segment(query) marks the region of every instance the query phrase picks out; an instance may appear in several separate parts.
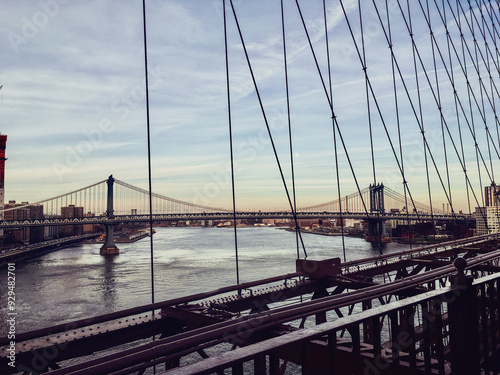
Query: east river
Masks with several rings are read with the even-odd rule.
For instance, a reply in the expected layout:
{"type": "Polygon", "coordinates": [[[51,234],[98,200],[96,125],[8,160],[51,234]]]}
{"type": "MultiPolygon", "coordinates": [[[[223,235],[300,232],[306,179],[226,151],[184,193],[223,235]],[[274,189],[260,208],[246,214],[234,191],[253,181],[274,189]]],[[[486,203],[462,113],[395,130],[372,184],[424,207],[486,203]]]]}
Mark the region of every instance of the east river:
{"type": "MultiPolygon", "coordinates": [[[[18,333],[150,303],[151,299],[151,278],[150,237],[128,244],[119,244],[120,256],[104,257],[99,254],[100,244],[84,244],[60,250],[26,261],[15,263],[15,289],[16,329],[18,333]]],[[[208,228],[187,227],[183,228],[157,228],[154,237],[154,272],[155,302],[215,289],[236,283],[234,232],[233,228],[208,228]]],[[[244,282],[294,272],[297,253],[295,233],[268,227],[237,228],[240,280],[244,282]]],[[[302,234],[308,256],[343,257],[342,238],[309,234],[302,234]]],[[[345,237],[347,261],[378,255],[379,249],[359,238],[345,237]]],[[[0,294],[0,316],[7,317],[7,265],[1,271],[4,282],[0,294]]],[[[384,244],[384,252],[392,252],[408,247],[402,244],[384,244]]],[[[0,321],[0,337],[6,336],[8,327],[6,319],[0,321]]]]}

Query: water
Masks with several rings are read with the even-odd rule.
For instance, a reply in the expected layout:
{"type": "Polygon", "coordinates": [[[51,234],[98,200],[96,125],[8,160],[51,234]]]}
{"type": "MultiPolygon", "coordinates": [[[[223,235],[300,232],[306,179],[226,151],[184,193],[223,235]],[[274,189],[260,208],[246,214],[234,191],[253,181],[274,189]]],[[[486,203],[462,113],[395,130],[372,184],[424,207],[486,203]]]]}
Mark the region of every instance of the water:
{"type": "MultiPolygon", "coordinates": [[[[119,244],[120,255],[113,257],[104,257],[99,254],[100,244],[85,244],[63,249],[28,261],[16,263],[16,300],[17,322],[16,329],[18,333],[150,303],[151,299],[150,238],[146,238],[132,244],[119,244]]],[[[155,228],[154,245],[155,302],[219,288],[236,283],[234,232],[232,228],[187,228],[155,228]]],[[[237,229],[240,281],[244,282],[294,272],[297,253],[294,233],[274,228],[260,227],[237,229]]],[[[302,234],[308,256],[343,257],[342,238],[302,234]]],[[[360,238],[345,238],[347,261],[378,255],[378,249],[360,238]]],[[[0,316],[7,317],[7,282],[3,283],[4,291],[0,291],[0,316]]],[[[393,252],[407,247],[400,244],[386,244],[383,252],[393,252]]],[[[0,336],[5,336],[7,331],[6,318],[0,321],[0,336]]],[[[4,275],[1,279],[7,281],[7,266],[0,270],[4,275]]]]}

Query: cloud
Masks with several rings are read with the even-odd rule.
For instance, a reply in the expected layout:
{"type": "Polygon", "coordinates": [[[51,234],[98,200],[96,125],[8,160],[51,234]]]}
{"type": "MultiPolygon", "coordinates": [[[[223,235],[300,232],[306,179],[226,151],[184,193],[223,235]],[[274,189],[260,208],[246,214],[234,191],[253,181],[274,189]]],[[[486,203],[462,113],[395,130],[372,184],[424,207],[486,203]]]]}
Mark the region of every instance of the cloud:
{"type": "MultiPolygon", "coordinates": [[[[106,178],[111,172],[125,181],[145,186],[147,155],[142,4],[135,2],[89,0],[84,2],[42,0],[38,2],[5,2],[0,27],[0,83],[3,87],[0,104],[0,131],[8,135],[7,199],[36,200],[106,178]]],[[[191,198],[194,191],[225,178],[229,156],[229,138],[222,10],[221,2],[159,1],[147,2],[150,118],[153,163],[158,192],[176,198],[191,198]]],[[[419,62],[415,78],[411,40],[399,7],[389,0],[389,16],[384,6],[379,8],[385,29],[390,16],[392,44],[413,105],[412,109],[397,71],[396,80],[403,159],[417,190],[425,179],[422,139],[418,123],[422,106],[422,119],[441,173],[445,168],[438,106],[431,92],[440,86],[441,105],[456,143],[459,135],[453,90],[444,66],[450,69],[445,29],[436,10],[431,8],[432,27],[445,61],[434,63],[428,26],[418,4],[411,4],[414,37],[430,81],[430,88],[419,62]]],[[[303,201],[326,201],[336,198],[331,111],[294,2],[285,2],[288,67],[294,152],[298,153],[297,176],[303,201]]],[[[400,184],[401,179],[374,100],[369,93],[370,112],[368,113],[364,71],[339,3],[327,4],[334,111],[357,177],[363,187],[372,181],[369,128],[371,120],[378,175],[400,184]]],[[[243,208],[283,201],[277,198],[283,190],[254,87],[231,12],[227,13],[234,154],[241,169],[236,181],[240,189],[238,204],[243,208]]],[[[288,122],[286,112],[280,2],[254,1],[234,1],[243,34],[267,116],[284,170],[289,170],[288,122]]],[[[399,156],[399,149],[390,51],[372,2],[362,3],[367,71],[384,121],[399,156]]],[[[475,63],[483,81],[490,79],[486,64],[467,55],[463,61],[458,27],[447,6],[448,26],[459,55],[451,54],[455,84],[466,113],[458,115],[461,134],[468,147],[463,151],[471,171],[476,160],[471,134],[476,131],[479,147],[490,165],[480,108],[468,107],[467,79],[480,101],[479,80],[475,63]],[[475,131],[466,125],[474,119],[475,131]]],[[[301,7],[327,91],[328,77],[322,5],[300,0],[301,7]]],[[[343,1],[356,43],[362,48],[357,0],[343,1]]],[[[464,177],[450,141],[445,135],[452,183],[459,190],[464,177]]],[[[342,146],[337,138],[342,183],[345,193],[353,192],[353,178],[342,146]]],[[[483,91],[486,120],[495,124],[495,117],[486,97],[492,90],[483,91]]],[[[230,202],[229,188],[224,184],[215,200],[218,205],[230,202]]],[[[460,18],[468,48],[475,49],[465,18],[460,18]]],[[[477,48],[487,56],[484,41],[477,48]]]]}

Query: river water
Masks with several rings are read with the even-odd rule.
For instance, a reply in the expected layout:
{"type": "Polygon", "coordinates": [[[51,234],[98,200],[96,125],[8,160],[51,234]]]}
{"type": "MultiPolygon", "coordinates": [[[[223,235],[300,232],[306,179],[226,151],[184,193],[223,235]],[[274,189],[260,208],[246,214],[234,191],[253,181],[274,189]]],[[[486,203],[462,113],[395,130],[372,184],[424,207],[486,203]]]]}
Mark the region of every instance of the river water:
{"type": "MultiPolygon", "coordinates": [[[[151,299],[151,278],[150,237],[130,244],[119,244],[120,256],[104,257],[99,254],[100,244],[84,244],[56,251],[37,258],[15,264],[16,283],[15,287],[17,320],[16,329],[18,333],[150,303],[151,299]]],[[[233,228],[208,228],[187,227],[183,228],[157,228],[154,237],[154,258],[155,302],[219,288],[236,283],[234,232],[233,228]]],[[[237,228],[240,281],[244,282],[294,272],[297,253],[295,233],[267,227],[237,228]]],[[[302,234],[308,256],[343,257],[342,238],[309,234],[302,234]]],[[[361,239],[345,237],[347,261],[378,255],[379,249],[361,239]]],[[[1,270],[4,290],[0,291],[0,316],[7,317],[7,266],[1,270]]],[[[385,244],[383,252],[392,252],[408,247],[400,244],[385,244]]],[[[0,322],[0,337],[6,336],[7,330],[6,318],[0,322]]]]}

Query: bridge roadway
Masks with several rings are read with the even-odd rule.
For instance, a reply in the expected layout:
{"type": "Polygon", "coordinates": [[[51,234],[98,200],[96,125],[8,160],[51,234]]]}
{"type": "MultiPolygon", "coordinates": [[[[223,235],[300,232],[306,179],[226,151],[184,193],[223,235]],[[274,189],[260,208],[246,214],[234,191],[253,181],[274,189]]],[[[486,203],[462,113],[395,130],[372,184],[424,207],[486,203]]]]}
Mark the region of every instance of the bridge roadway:
{"type": "MultiPolygon", "coordinates": [[[[54,374],[76,374],[141,373],[142,369],[161,363],[166,364],[166,369],[178,367],[180,357],[188,357],[190,362],[195,357],[207,358],[214,351],[225,351],[237,346],[241,347],[283,336],[329,322],[356,317],[362,311],[367,314],[372,308],[388,306],[399,298],[407,298],[447,287],[449,277],[457,271],[451,262],[460,255],[468,260],[467,272],[477,277],[499,272],[500,234],[495,234],[448,242],[341,264],[341,272],[321,279],[299,272],[223,288],[213,291],[129,309],[104,315],[58,325],[16,335],[16,364],[18,370],[42,372],[52,367],[54,374]],[[80,358],[77,365],[65,365],[65,360],[97,353],[92,360],[80,358]],[[119,345],[135,342],[132,349],[120,349],[119,345]],[[152,335],[162,335],[155,341],[149,342],[152,335]],[[109,355],[110,349],[118,352],[109,355]]],[[[1,338],[0,343],[0,373],[15,373],[8,365],[8,338],[1,338]]],[[[336,339],[338,348],[343,347],[344,352],[352,351],[352,340],[346,335],[336,339]]],[[[294,350],[284,350],[279,353],[281,360],[294,362],[294,350]]],[[[348,356],[340,364],[347,369],[352,361],[348,356]]],[[[426,359],[430,366],[436,366],[436,359],[426,359]]],[[[415,338],[423,341],[422,329],[415,338]]]]}
{"type": "MultiPolygon", "coordinates": [[[[418,214],[414,213],[409,214],[403,213],[351,212],[330,212],[326,211],[318,212],[296,212],[295,216],[290,212],[286,211],[278,212],[262,212],[236,212],[236,219],[294,219],[294,217],[301,219],[324,218],[337,218],[365,220],[378,220],[382,221],[393,220],[431,221],[474,220],[473,216],[460,214],[432,215],[425,213],[418,214]]],[[[150,222],[150,215],[116,215],[112,218],[108,218],[103,216],[76,218],[52,218],[33,220],[0,221],[0,229],[27,227],[73,225],[96,224],[119,224],[125,222],[150,222]]],[[[156,222],[165,221],[224,220],[229,221],[234,219],[233,213],[229,212],[221,212],[207,213],[203,212],[201,213],[186,213],[152,214],[152,220],[156,222]]]]}

